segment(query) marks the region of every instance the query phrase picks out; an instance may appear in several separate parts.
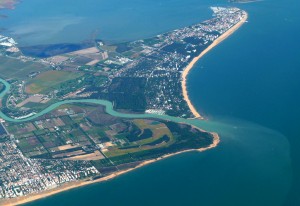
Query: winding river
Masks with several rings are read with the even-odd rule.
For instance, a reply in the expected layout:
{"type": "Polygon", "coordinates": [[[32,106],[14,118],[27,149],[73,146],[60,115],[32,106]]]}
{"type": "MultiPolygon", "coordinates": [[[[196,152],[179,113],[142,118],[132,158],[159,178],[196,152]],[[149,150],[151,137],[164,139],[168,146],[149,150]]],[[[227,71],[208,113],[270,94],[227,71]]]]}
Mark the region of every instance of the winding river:
{"type": "MultiPolygon", "coordinates": [[[[280,205],[286,196],[291,184],[291,179],[292,175],[289,144],[285,136],[273,130],[252,123],[237,119],[207,119],[203,120],[195,119],[186,119],[164,115],[146,114],[126,114],[115,111],[111,102],[103,100],[91,99],[82,99],[80,100],[66,100],[55,103],[36,114],[27,118],[18,120],[11,118],[0,112],[0,117],[6,121],[17,122],[24,122],[32,120],[49,112],[64,104],[81,103],[90,103],[102,105],[106,107],[106,112],[113,116],[124,118],[154,118],[192,125],[210,132],[216,132],[220,135],[221,141],[218,147],[209,151],[203,153],[211,161],[205,163],[202,167],[198,166],[201,170],[202,175],[208,173],[207,180],[202,180],[203,188],[197,188],[217,193],[222,194],[216,201],[225,201],[229,197],[234,199],[235,195],[242,197],[246,197],[254,191],[258,191],[254,194],[260,202],[262,206],[272,200],[273,205],[280,205]],[[221,181],[234,186],[228,187],[228,192],[220,191],[217,189],[221,181]],[[236,186],[241,184],[248,186],[236,194],[236,186]],[[269,191],[266,194],[259,191],[269,191]],[[227,177],[226,182],[223,176],[227,177]],[[272,178],[272,182],[268,181],[272,178]]],[[[10,84],[1,78],[0,82],[6,87],[1,93],[0,99],[10,90],[10,84]]],[[[99,191],[99,185],[95,185],[95,190],[81,188],[78,196],[82,195],[87,196],[86,192],[99,191]]],[[[185,162],[197,157],[187,154],[188,157],[185,162]]],[[[241,203],[243,198],[236,199],[237,203],[241,203]]],[[[182,157],[179,156],[179,161],[182,157]]],[[[191,168],[196,168],[192,165],[191,168]]],[[[206,200],[211,202],[211,199],[206,200]]],[[[216,202],[216,205],[220,204],[216,202]]]]}
{"type": "MultiPolygon", "coordinates": [[[[29,206],[61,206],[70,205],[74,206],[102,204],[107,205],[122,205],[126,203],[132,206],[149,205],[206,205],[281,206],[286,201],[291,205],[299,205],[299,118],[300,114],[299,77],[299,57],[298,53],[300,28],[297,24],[299,20],[299,1],[291,0],[273,0],[247,4],[236,5],[249,13],[249,22],[233,36],[205,56],[188,77],[189,92],[196,109],[201,108],[208,117],[207,120],[189,120],[165,116],[115,113],[110,102],[95,100],[83,100],[79,102],[90,102],[105,105],[108,113],[118,116],[133,118],[153,117],[194,124],[208,131],[217,132],[222,139],[217,148],[201,153],[193,152],[181,154],[138,169],[110,181],[72,190],[27,204],[29,206]],[[273,128],[269,129],[261,125],[273,128]]],[[[3,35],[15,37],[22,46],[31,45],[72,42],[80,42],[87,39],[93,31],[101,28],[99,38],[119,42],[141,39],[205,20],[212,15],[207,7],[214,5],[228,5],[225,0],[195,0],[183,1],[179,0],[127,1],[116,0],[106,1],[102,0],[80,1],[62,0],[56,5],[53,0],[26,0],[14,10],[1,11],[10,18],[1,19],[1,28],[5,28],[3,35]],[[53,16],[58,17],[58,22],[53,21],[53,16]]],[[[21,120],[13,120],[0,113],[0,117],[8,121],[21,122],[28,121],[48,112],[60,105],[77,101],[56,103],[35,116],[21,120]]],[[[0,97],[10,90],[5,81],[1,81],[7,87],[0,97]]]]}
{"type": "MultiPolygon", "coordinates": [[[[27,118],[20,119],[16,119],[9,117],[6,115],[1,111],[0,112],[0,117],[5,120],[7,121],[19,123],[17,122],[24,122],[36,119],[37,118],[48,113],[62,105],[68,104],[79,103],[90,103],[105,106],[106,110],[107,113],[113,116],[124,118],[154,118],[171,121],[178,123],[184,123],[199,127],[209,131],[213,131],[214,129],[212,122],[204,120],[194,119],[187,119],[165,115],[147,114],[135,114],[121,113],[114,110],[111,102],[105,100],[93,99],[81,99],[77,100],[76,99],[72,100],[64,100],[53,104],[38,113],[27,118]]],[[[5,87],[5,89],[1,92],[0,96],[0,99],[4,97],[10,89],[10,84],[6,81],[5,80],[0,78],[0,83],[2,83],[5,87]]]]}

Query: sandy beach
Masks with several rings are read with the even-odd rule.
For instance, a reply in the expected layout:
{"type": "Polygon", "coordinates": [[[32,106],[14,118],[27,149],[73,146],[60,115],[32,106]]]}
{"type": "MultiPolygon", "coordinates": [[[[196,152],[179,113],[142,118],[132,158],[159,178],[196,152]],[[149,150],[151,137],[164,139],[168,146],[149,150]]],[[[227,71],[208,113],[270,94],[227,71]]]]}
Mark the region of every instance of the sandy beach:
{"type": "MultiPolygon", "coordinates": [[[[91,184],[98,183],[110,180],[118,176],[150,164],[169,157],[183,153],[190,152],[194,151],[201,152],[214,148],[218,145],[220,141],[220,136],[216,133],[211,133],[213,137],[213,142],[209,146],[205,148],[193,149],[186,150],[175,153],[169,154],[167,154],[159,158],[145,161],[133,168],[116,172],[109,175],[105,177],[95,180],[86,180],[78,181],[67,183],[63,185],[56,188],[44,191],[39,193],[33,194],[27,196],[10,199],[1,200],[0,205],[5,206],[11,206],[23,204],[28,203],[33,201],[51,196],[57,194],[61,192],[80,187],[85,186],[91,184]]],[[[204,130],[198,128],[199,130],[204,131],[204,130]]]]}
{"type": "Polygon", "coordinates": [[[242,26],[246,21],[248,17],[248,14],[245,12],[244,18],[241,19],[241,21],[224,33],[219,37],[203,51],[201,52],[199,56],[195,57],[184,70],[182,74],[182,83],[181,81],[183,97],[187,103],[190,110],[194,116],[196,118],[203,119],[203,118],[195,108],[190,99],[189,99],[186,82],[187,82],[187,77],[189,73],[192,69],[197,61],[201,58],[208,52],[224,40],[232,34],[242,26]]]}
{"type": "MultiPolygon", "coordinates": [[[[102,182],[112,179],[120,175],[124,174],[133,170],[155,162],[178,154],[188,152],[195,151],[202,152],[216,147],[220,142],[220,136],[216,133],[211,133],[213,137],[213,142],[208,147],[196,149],[191,149],[178,152],[177,153],[167,154],[159,158],[146,161],[133,168],[121,171],[116,172],[105,177],[95,180],[85,180],[67,183],[63,185],[56,188],[44,191],[39,193],[33,194],[27,196],[11,199],[1,200],[0,205],[6,206],[10,206],[23,204],[37,200],[43,198],[48,197],[61,192],[91,184],[102,182]]],[[[206,49],[197,57],[194,58],[191,62],[185,69],[182,75],[182,90],[184,98],[188,105],[195,118],[204,119],[197,111],[189,99],[186,84],[187,77],[190,71],[193,67],[195,63],[209,51],[214,47],[224,40],[238,29],[247,19],[249,15],[245,14],[244,18],[238,23],[218,38],[206,49]]],[[[197,128],[202,131],[204,130],[197,128]]]]}

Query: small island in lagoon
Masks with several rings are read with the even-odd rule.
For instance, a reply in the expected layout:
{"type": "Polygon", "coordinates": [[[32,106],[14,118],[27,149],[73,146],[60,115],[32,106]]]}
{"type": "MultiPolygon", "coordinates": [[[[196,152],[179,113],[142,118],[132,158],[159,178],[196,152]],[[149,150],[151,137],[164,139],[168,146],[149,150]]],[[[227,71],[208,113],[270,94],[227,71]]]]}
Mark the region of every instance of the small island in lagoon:
{"type": "Polygon", "coordinates": [[[229,0],[230,3],[250,3],[262,1],[264,0],[229,0]]]}
{"type": "Polygon", "coordinates": [[[0,0],[0,9],[14,9],[16,4],[19,3],[19,0],[0,0]]]}

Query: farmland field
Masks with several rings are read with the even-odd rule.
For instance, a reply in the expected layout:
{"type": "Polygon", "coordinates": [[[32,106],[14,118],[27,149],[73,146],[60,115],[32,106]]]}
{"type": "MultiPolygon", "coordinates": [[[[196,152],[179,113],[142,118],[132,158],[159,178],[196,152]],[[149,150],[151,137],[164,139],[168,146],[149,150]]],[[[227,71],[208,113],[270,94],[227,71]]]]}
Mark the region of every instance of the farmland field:
{"type": "Polygon", "coordinates": [[[1,61],[0,68],[0,77],[5,79],[10,78],[25,79],[23,78],[33,72],[42,72],[47,70],[48,68],[44,65],[39,63],[33,62],[24,62],[20,60],[6,57],[0,56],[0,63],[1,61]]]}
{"type": "Polygon", "coordinates": [[[54,89],[58,88],[61,83],[70,80],[75,79],[81,76],[83,74],[73,72],[63,71],[58,71],[50,70],[52,71],[47,71],[43,73],[42,73],[30,81],[29,82],[26,87],[26,92],[30,94],[42,93],[46,93],[49,92],[54,89]]]}
{"type": "Polygon", "coordinates": [[[172,134],[168,127],[164,124],[162,123],[156,124],[152,124],[154,120],[135,119],[137,120],[133,120],[134,124],[137,126],[141,133],[136,135],[132,134],[125,136],[129,140],[130,144],[125,147],[121,148],[120,147],[110,148],[110,150],[104,153],[109,157],[124,155],[129,153],[133,153],[156,148],[168,146],[169,144],[173,143],[173,139],[174,139],[172,134]],[[161,144],[155,144],[151,145],[151,143],[159,140],[159,139],[165,137],[163,136],[167,136],[169,140],[168,142],[162,141],[161,144]]]}

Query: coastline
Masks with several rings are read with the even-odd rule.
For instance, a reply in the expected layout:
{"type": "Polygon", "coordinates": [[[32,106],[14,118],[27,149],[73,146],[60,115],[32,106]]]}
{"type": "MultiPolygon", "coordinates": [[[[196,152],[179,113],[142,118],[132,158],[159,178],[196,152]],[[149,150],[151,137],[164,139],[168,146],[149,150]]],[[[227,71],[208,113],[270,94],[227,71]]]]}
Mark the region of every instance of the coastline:
{"type": "MultiPolygon", "coordinates": [[[[204,148],[194,149],[190,149],[170,154],[162,155],[164,156],[154,159],[145,161],[136,166],[136,167],[125,170],[119,171],[111,174],[105,177],[95,180],[84,180],[67,183],[52,189],[33,194],[26,196],[10,199],[6,199],[0,202],[1,205],[9,206],[14,205],[18,205],[28,203],[40,199],[44,198],[66,191],[76,188],[96,183],[107,181],[126,173],[142,167],[172,156],[174,156],[182,153],[196,151],[201,152],[217,147],[220,142],[220,138],[218,134],[209,132],[213,138],[213,142],[208,146],[204,148]]],[[[243,25],[248,17],[248,13],[247,15],[246,11],[244,17],[235,25],[219,37],[208,46],[205,50],[201,52],[199,56],[195,57],[184,70],[182,74],[182,90],[184,98],[188,105],[190,110],[197,119],[203,119],[203,117],[199,114],[190,100],[188,95],[186,83],[188,74],[199,59],[201,58],[208,52],[228,37],[243,25]]],[[[205,131],[200,129],[198,130],[205,131]]]]}
{"type": "MultiPolygon", "coordinates": [[[[149,164],[156,162],[163,159],[183,153],[190,152],[194,151],[201,152],[217,147],[220,142],[220,138],[217,133],[209,132],[198,127],[188,123],[186,123],[199,130],[203,132],[207,132],[212,135],[212,143],[206,147],[202,148],[194,149],[189,149],[181,151],[174,153],[164,155],[158,158],[145,161],[136,166],[136,167],[125,170],[119,171],[111,174],[105,177],[95,180],[83,180],[71,182],[58,186],[55,188],[39,192],[40,193],[34,193],[26,196],[18,197],[10,199],[6,199],[0,200],[0,205],[8,206],[24,204],[54,195],[72,189],[92,184],[109,180],[126,173],[149,164]]],[[[4,93],[8,91],[10,87],[8,83],[0,78],[0,82],[2,82],[6,87],[4,93]]],[[[0,95],[3,95],[3,91],[0,95]]],[[[1,110],[0,115],[1,117],[1,110]]]]}
{"type": "Polygon", "coordinates": [[[183,96],[185,101],[186,101],[190,110],[194,116],[194,118],[203,119],[204,119],[198,111],[197,111],[189,98],[187,88],[187,77],[189,73],[194,67],[194,66],[203,56],[220,43],[227,38],[237,30],[245,23],[248,18],[248,14],[246,11],[245,14],[243,18],[235,25],[228,30],[211,43],[206,49],[201,52],[199,56],[195,57],[188,65],[184,70],[182,74],[182,81],[181,83],[183,96]]]}
{"type": "MultiPolygon", "coordinates": [[[[170,154],[163,155],[163,156],[158,158],[145,161],[133,168],[128,169],[116,172],[109,175],[105,177],[95,180],[84,180],[67,183],[65,184],[49,190],[44,191],[39,193],[31,194],[27,196],[19,197],[11,199],[6,199],[2,201],[0,201],[0,205],[5,206],[11,206],[24,204],[44,198],[63,192],[88,185],[102,182],[110,180],[117,177],[121,175],[142,167],[167,158],[183,153],[195,151],[200,152],[215,148],[220,142],[220,138],[218,134],[217,133],[209,132],[212,136],[213,137],[213,141],[208,147],[196,149],[191,149],[178,152],[170,154]]],[[[203,129],[197,128],[198,129],[202,131],[204,131],[203,129]]]]}

